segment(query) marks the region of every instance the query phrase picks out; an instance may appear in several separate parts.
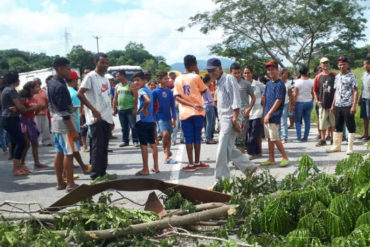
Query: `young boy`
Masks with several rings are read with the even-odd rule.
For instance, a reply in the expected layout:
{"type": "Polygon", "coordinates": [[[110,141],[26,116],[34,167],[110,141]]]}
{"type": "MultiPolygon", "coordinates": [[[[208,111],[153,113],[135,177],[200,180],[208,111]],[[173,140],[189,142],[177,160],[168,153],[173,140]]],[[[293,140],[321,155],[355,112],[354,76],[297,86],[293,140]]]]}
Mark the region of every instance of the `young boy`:
{"type": "Polygon", "coordinates": [[[148,151],[147,144],[149,144],[152,150],[154,165],[154,169],[151,170],[156,173],[159,173],[158,160],[158,152],[155,140],[155,133],[154,110],[154,106],[153,97],[151,92],[149,88],[145,87],[145,76],[143,72],[136,72],[133,78],[134,82],[139,89],[138,95],[137,120],[135,127],[137,131],[141,149],[143,164],[143,169],[135,174],[137,176],[146,176],[150,174],[148,166],[148,151]]]}
{"type": "Polygon", "coordinates": [[[158,103],[159,106],[158,111],[156,114],[156,118],[158,125],[158,132],[162,134],[162,140],[163,148],[165,155],[165,164],[176,164],[177,162],[171,158],[170,150],[171,146],[171,135],[173,130],[176,126],[176,113],[174,101],[174,97],[172,91],[168,87],[168,83],[169,79],[166,72],[157,72],[157,79],[160,83],[160,87],[155,89],[152,93],[153,95],[153,101],[158,103]],[[172,121],[170,120],[172,115],[172,121]]]}
{"type": "Polygon", "coordinates": [[[271,165],[275,164],[274,148],[276,144],[276,146],[282,155],[283,159],[279,165],[280,167],[284,167],[288,165],[289,161],[284,148],[280,140],[278,131],[284,107],[284,103],[286,92],[286,88],[282,80],[278,76],[278,64],[274,61],[270,61],[264,65],[267,70],[267,73],[270,79],[267,83],[262,99],[262,103],[264,107],[264,123],[265,135],[268,139],[269,160],[261,163],[262,166],[271,165]]]}

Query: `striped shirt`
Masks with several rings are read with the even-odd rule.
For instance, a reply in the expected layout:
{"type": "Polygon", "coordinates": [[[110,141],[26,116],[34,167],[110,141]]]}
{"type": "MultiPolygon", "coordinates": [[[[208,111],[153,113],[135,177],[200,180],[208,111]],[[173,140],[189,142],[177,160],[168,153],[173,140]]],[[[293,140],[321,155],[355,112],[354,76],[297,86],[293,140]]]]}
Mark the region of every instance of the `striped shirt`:
{"type": "Polygon", "coordinates": [[[235,77],[229,74],[223,73],[221,77],[217,82],[217,102],[218,114],[220,119],[232,119],[233,115],[233,110],[240,109],[241,105],[240,92],[239,94],[240,87],[235,77]]]}

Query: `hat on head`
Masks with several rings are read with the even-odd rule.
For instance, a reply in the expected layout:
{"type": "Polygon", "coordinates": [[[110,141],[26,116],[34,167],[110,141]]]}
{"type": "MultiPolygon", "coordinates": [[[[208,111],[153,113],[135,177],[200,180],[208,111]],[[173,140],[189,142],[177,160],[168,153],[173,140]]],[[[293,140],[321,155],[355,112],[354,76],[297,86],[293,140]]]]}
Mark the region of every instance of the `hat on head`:
{"type": "Polygon", "coordinates": [[[73,70],[72,69],[69,77],[69,80],[79,79],[79,76],[76,71],[73,70]]]}
{"type": "Polygon", "coordinates": [[[278,64],[273,60],[271,60],[267,62],[264,67],[266,67],[264,68],[273,67],[278,68],[278,64]]]}
{"type": "Polygon", "coordinates": [[[347,57],[341,56],[338,58],[338,63],[349,63],[349,59],[347,57]]]}
{"type": "Polygon", "coordinates": [[[330,62],[329,61],[329,59],[327,57],[323,57],[320,59],[320,63],[330,62]]]}
{"type": "Polygon", "coordinates": [[[108,73],[106,74],[105,75],[105,76],[108,80],[113,79],[115,78],[110,74],[108,73]]]}
{"type": "Polygon", "coordinates": [[[206,66],[207,70],[211,70],[217,68],[217,67],[221,67],[221,61],[217,58],[212,58],[207,60],[207,64],[206,66]]]}

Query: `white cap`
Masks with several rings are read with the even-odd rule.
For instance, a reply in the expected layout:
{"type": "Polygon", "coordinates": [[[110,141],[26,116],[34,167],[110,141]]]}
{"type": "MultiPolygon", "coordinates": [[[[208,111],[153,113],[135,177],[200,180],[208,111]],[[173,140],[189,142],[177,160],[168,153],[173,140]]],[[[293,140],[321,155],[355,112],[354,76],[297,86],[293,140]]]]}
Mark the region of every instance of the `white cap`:
{"type": "Polygon", "coordinates": [[[106,75],[105,73],[105,77],[109,80],[110,79],[114,79],[114,78],[111,74],[107,73],[106,75]]]}

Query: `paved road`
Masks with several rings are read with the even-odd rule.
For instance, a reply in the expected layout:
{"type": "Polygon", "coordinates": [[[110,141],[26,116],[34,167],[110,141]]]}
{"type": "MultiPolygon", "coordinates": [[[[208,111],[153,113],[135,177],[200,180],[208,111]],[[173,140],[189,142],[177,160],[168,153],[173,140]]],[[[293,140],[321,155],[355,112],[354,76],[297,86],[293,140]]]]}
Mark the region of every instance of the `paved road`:
{"type": "MultiPolygon", "coordinates": [[[[0,154],[0,202],[7,200],[15,201],[30,202],[38,202],[47,207],[59,198],[65,195],[65,191],[58,191],[55,189],[56,179],[53,167],[54,149],[49,147],[40,147],[40,158],[41,162],[52,166],[48,169],[36,170],[32,170],[32,175],[25,177],[12,177],[12,163],[4,156],[0,154]]],[[[161,148],[159,148],[159,160],[161,173],[157,174],[151,174],[151,178],[161,179],[166,181],[207,188],[215,182],[214,176],[215,168],[215,156],[217,145],[202,145],[201,156],[201,160],[205,161],[211,165],[210,169],[205,169],[194,172],[185,172],[181,171],[181,167],[186,163],[187,159],[185,147],[182,143],[172,147],[173,157],[180,162],[175,165],[167,165],[163,164],[164,156],[161,148]]],[[[293,172],[296,169],[300,156],[305,153],[310,155],[323,171],[333,173],[335,168],[335,164],[342,158],[346,157],[345,152],[330,154],[325,152],[326,147],[315,147],[316,141],[314,137],[318,134],[315,125],[311,130],[311,134],[307,143],[294,143],[290,141],[285,145],[286,150],[291,161],[291,165],[285,168],[280,168],[276,166],[269,167],[273,176],[280,180],[286,175],[293,172]]],[[[118,139],[110,141],[110,149],[113,149],[113,153],[109,153],[109,163],[108,172],[117,174],[119,178],[131,178],[142,166],[140,149],[132,146],[121,148],[118,147],[120,141],[118,139]]],[[[130,193],[124,192],[126,196],[140,203],[144,203],[149,192],[130,193]]],[[[89,183],[90,179],[88,175],[83,175],[80,169],[76,169],[76,173],[81,177],[75,182],[79,184],[89,183]]],[[[363,142],[357,140],[354,147],[355,151],[367,152],[363,142]]],[[[254,160],[257,164],[267,159],[267,143],[263,142],[263,149],[264,154],[262,158],[254,160]]],[[[31,152],[29,151],[27,162],[28,167],[32,169],[33,163],[31,152]]],[[[88,153],[81,152],[84,161],[89,162],[88,153]]],[[[232,176],[241,175],[240,171],[232,168],[232,176]]],[[[295,130],[289,130],[289,137],[294,140],[295,134],[295,130]]],[[[113,134],[120,138],[120,130],[116,129],[113,134]]],[[[277,151],[277,162],[281,161],[281,157],[277,151]]],[[[342,150],[346,150],[346,145],[342,144],[342,150]]],[[[150,155],[149,166],[153,163],[150,155]]],[[[124,205],[128,201],[122,201],[124,205]]]]}

